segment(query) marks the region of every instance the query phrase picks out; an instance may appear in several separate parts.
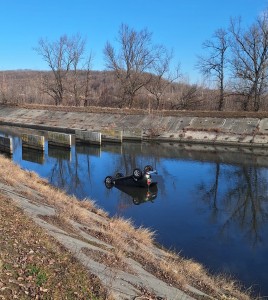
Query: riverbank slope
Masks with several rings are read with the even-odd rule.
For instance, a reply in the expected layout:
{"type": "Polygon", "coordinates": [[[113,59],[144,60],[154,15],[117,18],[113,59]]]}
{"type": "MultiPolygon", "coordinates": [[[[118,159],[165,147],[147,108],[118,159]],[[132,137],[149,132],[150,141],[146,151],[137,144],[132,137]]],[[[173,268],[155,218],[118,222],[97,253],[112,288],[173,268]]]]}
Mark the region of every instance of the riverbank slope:
{"type": "Polygon", "coordinates": [[[0,124],[7,125],[23,126],[37,129],[50,130],[73,133],[77,130],[100,131],[110,129],[123,131],[123,139],[126,129],[128,132],[128,138],[131,138],[131,131],[133,134],[132,138],[136,139],[178,142],[197,143],[201,143],[217,145],[230,145],[250,147],[268,147],[268,113],[199,112],[156,112],[107,109],[105,108],[85,108],[26,105],[22,106],[0,106],[0,124]]]}

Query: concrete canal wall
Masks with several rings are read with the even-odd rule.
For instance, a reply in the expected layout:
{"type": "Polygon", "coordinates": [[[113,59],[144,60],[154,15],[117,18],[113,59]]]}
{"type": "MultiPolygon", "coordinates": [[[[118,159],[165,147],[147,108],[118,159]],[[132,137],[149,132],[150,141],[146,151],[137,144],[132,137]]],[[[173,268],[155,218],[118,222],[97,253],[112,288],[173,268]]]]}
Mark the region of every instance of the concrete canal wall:
{"type": "Polygon", "coordinates": [[[43,136],[33,135],[26,134],[22,134],[21,138],[22,140],[22,146],[28,148],[44,151],[45,145],[45,140],[43,136]]]}
{"type": "Polygon", "coordinates": [[[231,118],[209,117],[181,116],[163,116],[150,114],[148,115],[130,115],[118,113],[104,113],[74,112],[40,109],[29,109],[25,108],[0,106],[0,125],[10,125],[74,134],[78,130],[93,132],[103,132],[103,138],[107,132],[112,131],[116,132],[122,131],[122,139],[143,140],[153,140],[194,143],[200,143],[220,145],[232,145],[251,146],[268,147],[268,118],[231,118]]]}

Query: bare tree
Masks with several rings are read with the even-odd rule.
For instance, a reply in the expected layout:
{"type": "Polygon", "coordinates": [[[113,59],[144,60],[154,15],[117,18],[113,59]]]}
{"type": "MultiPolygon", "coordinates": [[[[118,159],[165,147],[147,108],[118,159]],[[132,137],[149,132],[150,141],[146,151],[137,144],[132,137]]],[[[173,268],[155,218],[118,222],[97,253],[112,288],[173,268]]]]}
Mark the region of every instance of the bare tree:
{"type": "MultiPolygon", "coordinates": [[[[64,35],[54,42],[50,42],[45,39],[40,39],[38,46],[35,50],[44,60],[48,65],[53,75],[52,81],[49,73],[44,77],[43,90],[54,99],[55,104],[58,105],[62,104],[67,88],[66,82],[71,69],[73,68],[75,76],[77,75],[77,70],[78,64],[81,59],[84,52],[85,40],[81,38],[82,37],[78,34],[72,37],[64,35]]],[[[77,88],[77,84],[76,77],[74,77],[73,87],[73,91],[76,98],[77,88]]]]}
{"type": "Polygon", "coordinates": [[[79,106],[80,104],[81,83],[80,85],[79,82],[79,73],[81,73],[81,69],[79,69],[80,63],[83,57],[81,56],[84,54],[85,48],[85,40],[83,40],[79,35],[74,39],[72,39],[71,44],[72,42],[72,46],[70,49],[70,56],[72,57],[70,77],[70,91],[73,95],[75,104],[75,106],[79,106]]]}
{"type": "Polygon", "coordinates": [[[92,62],[92,56],[91,52],[85,60],[82,56],[84,52],[84,46],[77,50],[81,52],[74,52],[74,60],[71,66],[72,68],[70,73],[69,71],[68,80],[69,82],[68,87],[68,91],[74,101],[75,106],[80,106],[81,99],[83,101],[83,105],[86,106],[89,104],[89,94],[90,86],[89,88],[92,62]]]}
{"type": "Polygon", "coordinates": [[[233,57],[232,58],[232,68],[233,74],[236,79],[235,86],[239,93],[245,95],[245,99],[243,105],[243,110],[250,110],[252,106],[255,112],[259,110],[262,97],[267,88],[268,49],[268,11],[267,11],[255,21],[251,27],[247,30],[243,30],[241,27],[241,19],[231,19],[230,29],[231,35],[232,33],[231,45],[233,57]]]}
{"type": "Polygon", "coordinates": [[[199,56],[198,59],[197,67],[203,75],[212,77],[216,82],[220,95],[219,96],[219,100],[218,109],[220,112],[223,108],[224,102],[225,84],[224,79],[225,81],[225,73],[227,65],[227,60],[228,38],[228,33],[223,29],[219,29],[215,31],[215,32],[211,40],[208,40],[203,43],[203,48],[209,53],[205,56],[199,56]]]}
{"type": "Polygon", "coordinates": [[[170,66],[172,59],[172,52],[169,52],[166,48],[162,47],[161,51],[159,51],[159,55],[154,61],[152,65],[152,71],[153,75],[150,80],[145,87],[151,94],[155,98],[156,102],[156,109],[159,109],[165,92],[170,85],[176,80],[180,77],[180,67],[178,64],[174,72],[171,71],[171,66],[170,66]]]}
{"type": "Polygon", "coordinates": [[[175,92],[172,98],[171,109],[179,110],[196,109],[200,103],[198,95],[199,89],[197,84],[191,84],[187,82],[185,83],[181,83],[177,85],[174,86],[175,92]]]}
{"type": "Polygon", "coordinates": [[[88,106],[89,104],[89,90],[90,78],[92,63],[92,57],[93,59],[92,53],[90,53],[85,64],[85,69],[84,67],[85,73],[85,79],[83,84],[84,88],[84,97],[83,95],[84,102],[84,106],[88,106]]]}
{"type": "Polygon", "coordinates": [[[121,93],[123,100],[127,103],[128,107],[132,107],[135,95],[143,87],[150,81],[152,76],[149,72],[153,63],[158,55],[159,47],[152,45],[152,33],[145,29],[139,31],[129,28],[127,24],[122,24],[119,30],[117,40],[119,44],[118,53],[110,42],[107,42],[104,51],[104,55],[106,62],[106,67],[110,70],[114,71],[116,78],[120,81],[121,93]]]}

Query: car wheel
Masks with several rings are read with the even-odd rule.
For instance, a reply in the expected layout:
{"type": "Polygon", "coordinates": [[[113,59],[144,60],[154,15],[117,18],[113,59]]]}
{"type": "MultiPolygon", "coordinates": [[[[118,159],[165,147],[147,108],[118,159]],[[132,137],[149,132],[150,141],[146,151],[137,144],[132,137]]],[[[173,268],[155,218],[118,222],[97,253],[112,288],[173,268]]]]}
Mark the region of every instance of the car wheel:
{"type": "Polygon", "coordinates": [[[115,174],[115,178],[117,179],[125,176],[121,173],[119,172],[115,174]]]}
{"type": "Polygon", "coordinates": [[[109,189],[113,186],[113,180],[112,176],[107,176],[104,181],[105,183],[106,188],[110,188],[109,189]]]}
{"type": "Polygon", "coordinates": [[[150,165],[146,165],[144,168],[144,172],[146,172],[153,171],[153,167],[150,165]]]}
{"type": "Polygon", "coordinates": [[[133,175],[134,179],[140,179],[142,176],[142,172],[139,168],[135,168],[133,171],[133,175]]]}

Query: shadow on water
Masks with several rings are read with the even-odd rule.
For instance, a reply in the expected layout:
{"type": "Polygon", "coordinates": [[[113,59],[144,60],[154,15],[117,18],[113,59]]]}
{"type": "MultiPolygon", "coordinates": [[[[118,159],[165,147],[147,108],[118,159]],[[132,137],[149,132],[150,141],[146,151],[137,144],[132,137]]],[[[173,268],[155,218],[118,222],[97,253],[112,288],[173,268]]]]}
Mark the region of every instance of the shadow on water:
{"type": "MultiPolygon", "coordinates": [[[[268,295],[268,255],[268,162],[267,157],[268,149],[257,149],[164,143],[141,143],[105,144],[101,147],[75,145],[69,150],[52,149],[46,144],[45,150],[42,154],[25,149],[21,150],[21,143],[18,136],[13,142],[14,153],[12,159],[26,169],[33,170],[49,180],[52,184],[81,199],[90,198],[113,216],[122,216],[132,219],[135,225],[148,227],[157,233],[158,242],[202,263],[213,272],[222,272],[230,274],[242,281],[247,287],[251,286],[262,295],[268,295]],[[157,180],[158,184],[155,190],[136,189],[125,187],[106,189],[103,179],[108,175],[118,173],[131,174],[134,168],[150,164],[158,171],[157,180]]],[[[1,130],[4,135],[19,136],[19,131],[14,132],[1,130]]]]}

